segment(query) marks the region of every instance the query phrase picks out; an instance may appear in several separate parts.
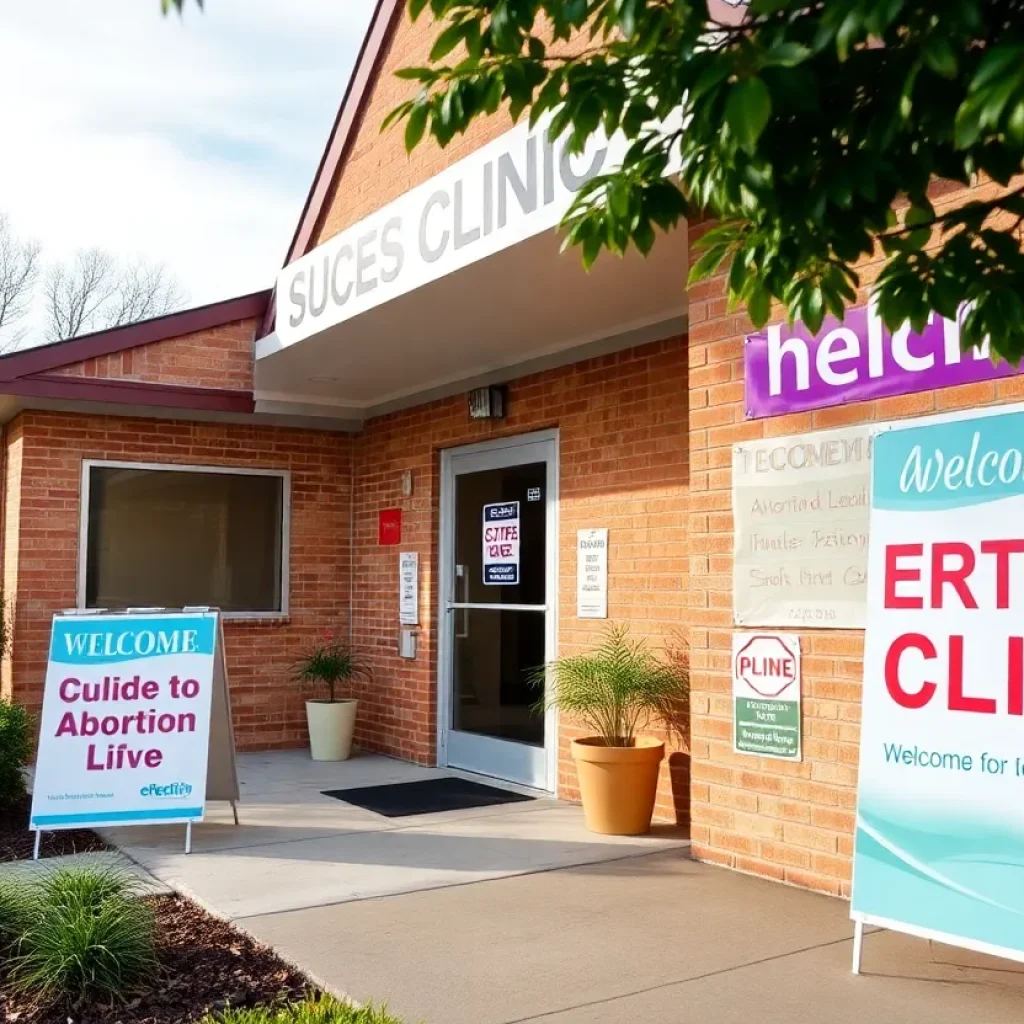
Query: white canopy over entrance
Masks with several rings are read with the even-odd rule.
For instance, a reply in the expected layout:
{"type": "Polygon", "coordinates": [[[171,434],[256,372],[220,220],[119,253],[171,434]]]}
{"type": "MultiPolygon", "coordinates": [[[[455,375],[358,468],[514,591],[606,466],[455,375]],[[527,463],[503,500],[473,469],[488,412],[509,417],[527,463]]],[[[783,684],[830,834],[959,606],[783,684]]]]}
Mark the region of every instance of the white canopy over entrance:
{"type": "Polygon", "coordinates": [[[633,252],[623,260],[603,255],[589,274],[582,269],[578,251],[560,252],[561,238],[555,227],[588,177],[616,166],[625,141],[594,139],[586,153],[574,158],[547,140],[543,123],[531,131],[524,122],[282,269],[278,279],[276,331],[257,343],[255,377],[257,411],[350,421],[355,428],[365,418],[470,388],[683,332],[686,325],[686,226],[659,240],[648,260],[633,252]]]}

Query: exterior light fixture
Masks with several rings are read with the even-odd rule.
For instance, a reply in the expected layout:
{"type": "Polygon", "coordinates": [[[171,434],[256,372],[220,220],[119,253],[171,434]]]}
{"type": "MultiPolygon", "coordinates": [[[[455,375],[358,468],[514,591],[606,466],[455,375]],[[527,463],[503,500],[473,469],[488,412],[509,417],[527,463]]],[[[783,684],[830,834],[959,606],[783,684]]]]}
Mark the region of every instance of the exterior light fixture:
{"type": "Polygon", "coordinates": [[[470,419],[504,419],[506,415],[508,390],[505,385],[495,385],[472,390],[469,394],[469,413],[470,419]]]}

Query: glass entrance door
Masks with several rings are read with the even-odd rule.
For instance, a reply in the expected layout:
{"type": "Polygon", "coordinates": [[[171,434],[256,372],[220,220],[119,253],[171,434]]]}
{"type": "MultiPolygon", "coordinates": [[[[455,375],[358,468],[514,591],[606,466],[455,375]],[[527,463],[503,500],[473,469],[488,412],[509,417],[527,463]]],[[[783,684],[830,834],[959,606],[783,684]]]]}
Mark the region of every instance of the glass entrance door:
{"type": "Polygon", "coordinates": [[[541,693],[528,682],[529,673],[553,657],[555,572],[556,440],[551,433],[456,449],[442,458],[441,559],[443,616],[439,672],[440,763],[546,790],[554,790],[554,731],[552,717],[535,709],[541,693]]]}

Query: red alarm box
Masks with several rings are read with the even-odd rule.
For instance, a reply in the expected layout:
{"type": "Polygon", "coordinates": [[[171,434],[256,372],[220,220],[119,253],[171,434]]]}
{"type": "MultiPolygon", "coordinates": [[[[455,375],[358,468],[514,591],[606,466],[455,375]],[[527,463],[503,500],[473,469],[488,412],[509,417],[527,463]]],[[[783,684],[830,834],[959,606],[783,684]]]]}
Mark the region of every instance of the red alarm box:
{"type": "Polygon", "coordinates": [[[378,544],[383,545],[397,545],[401,543],[401,509],[397,508],[379,510],[378,517],[378,544]]]}

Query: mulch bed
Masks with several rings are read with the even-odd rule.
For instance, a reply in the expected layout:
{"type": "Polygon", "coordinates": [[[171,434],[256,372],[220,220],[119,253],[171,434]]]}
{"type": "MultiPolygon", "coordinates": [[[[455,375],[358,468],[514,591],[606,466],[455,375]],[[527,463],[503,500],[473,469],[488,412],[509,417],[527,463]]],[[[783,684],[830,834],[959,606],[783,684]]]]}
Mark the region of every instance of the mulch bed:
{"type": "Polygon", "coordinates": [[[192,1024],[208,1013],[231,1007],[249,1007],[289,999],[299,999],[311,990],[310,981],[277,957],[274,953],[179,896],[148,897],[156,915],[160,972],[151,990],[135,994],[122,1005],[93,1005],[78,1009],[50,1006],[40,1007],[3,989],[3,967],[0,963],[0,1021],[11,1024],[192,1024]]]}
{"type": "MultiPolygon", "coordinates": [[[[26,799],[14,808],[0,811],[0,863],[32,858],[35,835],[28,830],[31,801],[26,799]]],[[[105,850],[108,846],[95,832],[85,829],[75,830],[43,832],[41,842],[40,857],[50,857],[105,850]]]]}

